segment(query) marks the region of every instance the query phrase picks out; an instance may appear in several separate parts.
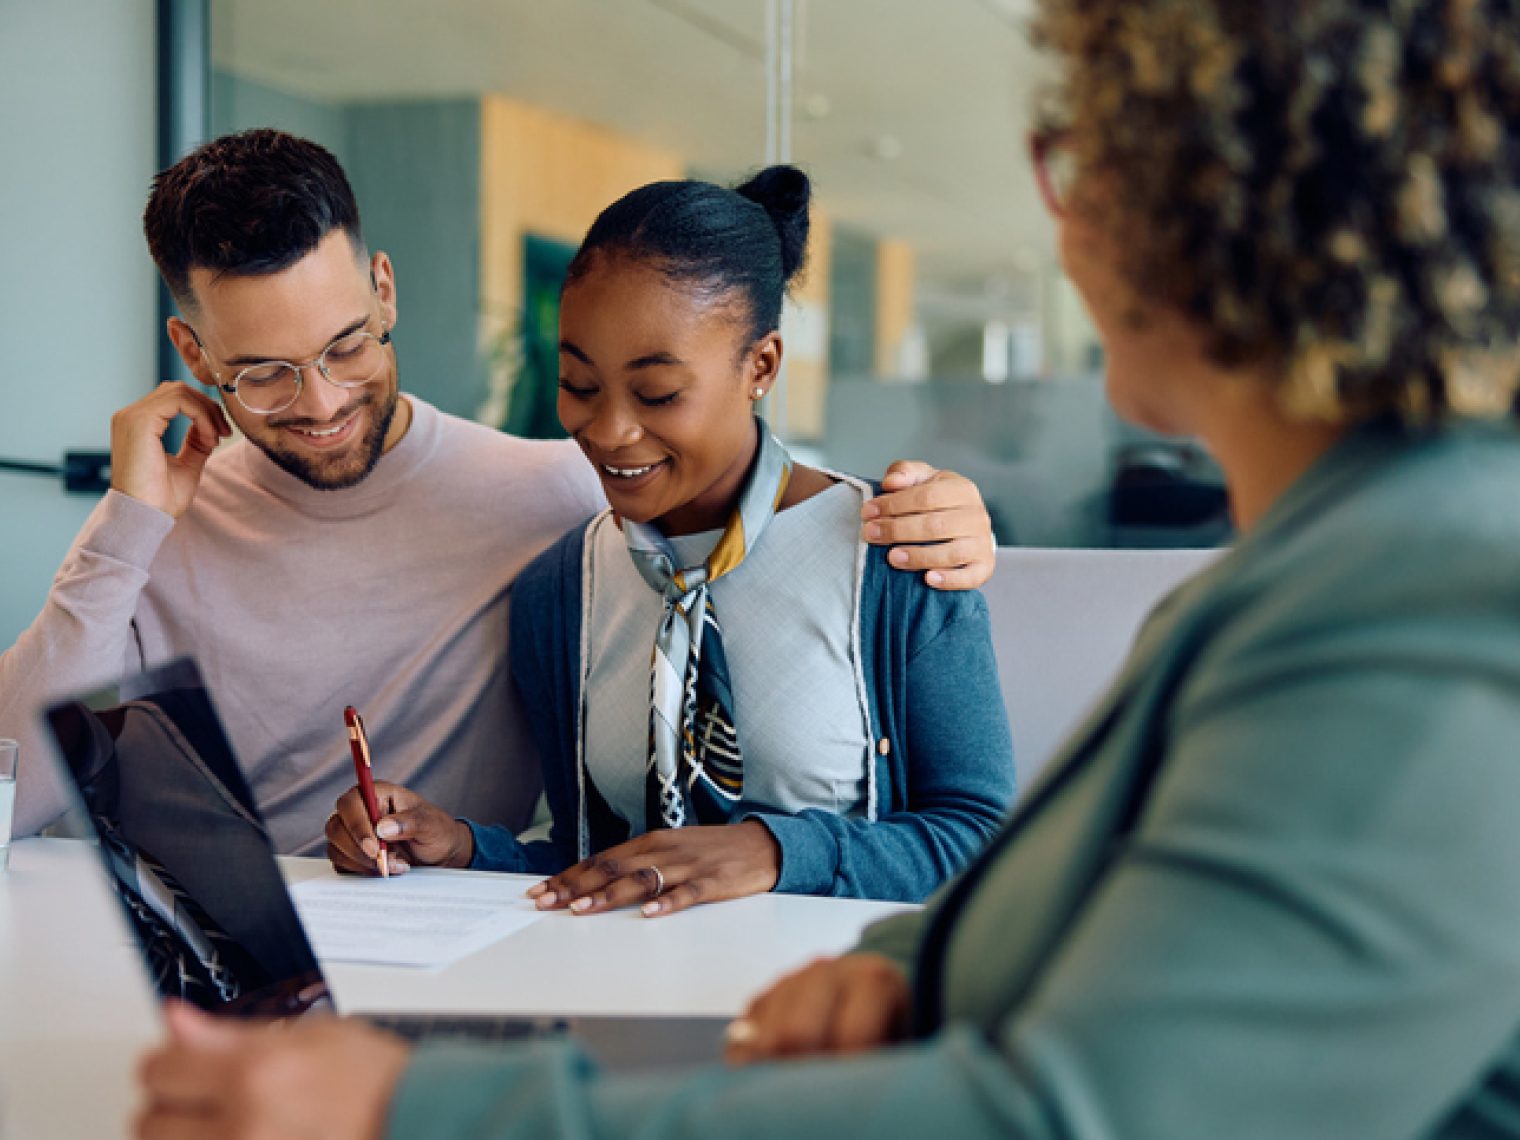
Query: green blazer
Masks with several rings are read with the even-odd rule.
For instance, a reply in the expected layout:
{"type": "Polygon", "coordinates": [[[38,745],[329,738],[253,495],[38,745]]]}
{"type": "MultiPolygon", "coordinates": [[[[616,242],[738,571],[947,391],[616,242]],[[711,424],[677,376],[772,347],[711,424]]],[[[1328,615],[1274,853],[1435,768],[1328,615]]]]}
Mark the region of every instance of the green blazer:
{"type": "Polygon", "coordinates": [[[1520,438],[1506,430],[1470,428],[1419,441],[1379,428],[1354,434],[1303,477],[1229,555],[1163,603],[1147,624],[1118,682],[983,856],[923,910],[873,927],[861,947],[895,957],[913,977],[919,1041],[860,1057],[672,1077],[602,1078],[565,1045],[496,1053],[429,1047],[416,1056],[393,1105],[391,1135],[634,1137],[1114,1137],[1183,1140],[1520,1135],[1520,438]]]}

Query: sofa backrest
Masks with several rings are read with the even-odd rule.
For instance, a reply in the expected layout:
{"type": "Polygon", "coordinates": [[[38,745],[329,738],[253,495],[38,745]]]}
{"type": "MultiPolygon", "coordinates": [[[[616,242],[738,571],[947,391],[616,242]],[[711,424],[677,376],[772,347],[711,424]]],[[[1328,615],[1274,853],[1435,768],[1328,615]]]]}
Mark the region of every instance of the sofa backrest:
{"type": "Polygon", "coordinates": [[[983,590],[989,606],[1003,694],[1012,730],[1020,795],[1033,783],[1041,770],[1116,675],[1145,616],[1164,595],[1219,557],[1220,550],[1131,550],[1009,548],[1000,548],[996,573],[983,590]]]}

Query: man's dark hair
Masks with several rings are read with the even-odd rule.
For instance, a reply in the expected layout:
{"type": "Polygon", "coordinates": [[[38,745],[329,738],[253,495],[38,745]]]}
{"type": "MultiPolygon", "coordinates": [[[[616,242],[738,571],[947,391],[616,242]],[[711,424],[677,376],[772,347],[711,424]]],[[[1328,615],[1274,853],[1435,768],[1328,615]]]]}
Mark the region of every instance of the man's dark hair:
{"type": "Polygon", "coordinates": [[[188,279],[194,266],[221,274],[265,276],[283,270],[310,253],[332,230],[345,230],[357,249],[363,249],[358,208],[346,175],[333,154],[317,144],[273,129],[256,129],[221,137],[201,146],[155,177],[143,221],[150,252],[168,287],[182,307],[194,302],[188,279]]]}
{"type": "Polygon", "coordinates": [[[733,294],[747,307],[748,344],[778,328],[784,293],[803,265],[809,228],[810,181],[799,168],[773,165],[733,190],[696,180],[656,182],[634,190],[600,213],[567,270],[567,287],[585,276],[599,257],[625,257],[651,264],[672,280],[719,296],[733,294]]]}

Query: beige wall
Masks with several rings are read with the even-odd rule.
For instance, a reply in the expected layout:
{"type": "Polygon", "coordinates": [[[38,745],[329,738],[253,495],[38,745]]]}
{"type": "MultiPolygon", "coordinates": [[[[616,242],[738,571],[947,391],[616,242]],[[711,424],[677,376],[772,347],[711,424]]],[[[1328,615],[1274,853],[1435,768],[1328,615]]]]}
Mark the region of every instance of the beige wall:
{"type": "MultiPolygon", "coordinates": [[[[680,155],[642,145],[616,133],[541,108],[499,96],[486,96],[481,103],[481,344],[489,344],[515,323],[521,303],[523,268],[522,238],[527,232],[576,245],[598,213],[629,190],[652,181],[686,176],[680,155]]],[[[814,204],[806,274],[795,290],[785,327],[788,331],[784,431],[791,439],[822,439],[826,398],[831,222],[814,204]]],[[[493,394],[504,413],[506,390],[493,394]]],[[[775,419],[778,408],[766,413],[775,419]]]]}
{"type": "Polygon", "coordinates": [[[914,300],[916,273],[916,258],[914,249],[906,242],[894,239],[883,239],[877,244],[877,275],[875,370],[878,377],[895,377],[899,375],[902,346],[914,320],[914,300]]]}
{"type": "Polygon", "coordinates": [[[481,300],[483,316],[499,330],[515,316],[520,305],[523,272],[522,237],[527,232],[576,245],[599,212],[628,191],[650,181],[684,177],[684,164],[678,155],[645,146],[601,128],[530,105],[497,96],[486,96],[482,102],[481,190],[482,230],[481,257],[481,300]]]}
{"type": "MultiPolygon", "coordinates": [[[[786,343],[786,384],[784,428],[787,438],[807,441],[820,441],[824,436],[827,386],[829,297],[832,224],[827,214],[814,201],[811,213],[809,243],[803,279],[795,286],[782,324],[786,343]]],[[[774,419],[776,412],[772,408],[766,414],[774,419]]]]}

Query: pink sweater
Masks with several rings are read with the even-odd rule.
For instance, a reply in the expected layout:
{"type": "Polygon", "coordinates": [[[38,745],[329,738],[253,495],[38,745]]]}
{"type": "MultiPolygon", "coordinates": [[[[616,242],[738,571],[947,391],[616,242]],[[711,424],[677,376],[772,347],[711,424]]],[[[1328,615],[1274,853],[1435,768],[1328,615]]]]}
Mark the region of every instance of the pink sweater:
{"type": "Polygon", "coordinates": [[[339,491],[315,491],[280,469],[244,440],[223,448],[209,462],[193,504],[180,521],[113,490],[104,498],[75,541],[40,616],[0,660],[0,734],[22,740],[16,825],[18,834],[34,832],[58,816],[67,802],[37,713],[46,701],[188,653],[197,658],[279,851],[320,854],[324,824],[337,797],[354,782],[341,711],[349,703],[361,709],[370,732],[377,776],[407,785],[448,809],[518,829],[528,823],[540,779],[506,666],[509,592],[517,573],[562,532],[604,505],[595,476],[573,445],[521,440],[445,414],[411,396],[414,415],[408,432],[359,486],[339,491]]]}

